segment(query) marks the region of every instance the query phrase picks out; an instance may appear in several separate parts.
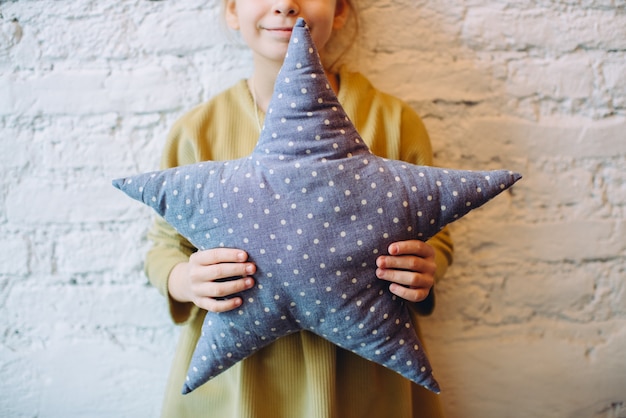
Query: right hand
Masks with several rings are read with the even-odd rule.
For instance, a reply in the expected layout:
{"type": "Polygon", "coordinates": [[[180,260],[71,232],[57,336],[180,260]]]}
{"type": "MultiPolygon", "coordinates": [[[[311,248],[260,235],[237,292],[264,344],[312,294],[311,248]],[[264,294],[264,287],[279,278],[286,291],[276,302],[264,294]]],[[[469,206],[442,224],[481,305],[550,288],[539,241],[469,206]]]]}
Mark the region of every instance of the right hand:
{"type": "Polygon", "coordinates": [[[193,253],[190,257],[189,262],[180,263],[175,266],[170,274],[168,284],[168,291],[173,299],[180,302],[191,302],[203,309],[213,312],[225,312],[239,307],[243,302],[242,297],[235,297],[229,298],[229,296],[254,287],[254,279],[250,276],[256,272],[255,263],[247,262],[248,256],[246,252],[238,249],[216,248],[193,253]],[[216,281],[234,277],[238,278],[226,281],[216,281]]]}

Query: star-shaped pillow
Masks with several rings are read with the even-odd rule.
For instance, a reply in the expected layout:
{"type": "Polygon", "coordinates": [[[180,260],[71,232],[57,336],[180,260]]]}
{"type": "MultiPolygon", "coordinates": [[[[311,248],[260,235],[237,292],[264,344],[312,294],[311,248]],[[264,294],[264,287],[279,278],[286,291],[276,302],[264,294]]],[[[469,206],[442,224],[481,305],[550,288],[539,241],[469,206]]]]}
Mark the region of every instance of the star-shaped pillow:
{"type": "Polygon", "coordinates": [[[410,317],[408,303],[390,294],[386,283],[377,279],[375,261],[392,242],[411,239],[427,240],[449,223],[480,206],[515,183],[521,176],[508,171],[471,172],[412,165],[404,162],[383,159],[372,154],[351,123],[330,86],[305,23],[301,18],[294,27],[287,55],[277,79],[264,126],[256,147],[249,157],[225,162],[210,161],[115,180],[114,185],[133,198],[150,206],[198,249],[225,247],[244,249],[257,267],[256,286],[241,294],[244,303],[240,308],[224,313],[207,313],[201,335],[192,358],[183,392],[187,393],[279,338],[306,329],[365,358],[378,363],[435,392],[440,391],[410,317]]]}

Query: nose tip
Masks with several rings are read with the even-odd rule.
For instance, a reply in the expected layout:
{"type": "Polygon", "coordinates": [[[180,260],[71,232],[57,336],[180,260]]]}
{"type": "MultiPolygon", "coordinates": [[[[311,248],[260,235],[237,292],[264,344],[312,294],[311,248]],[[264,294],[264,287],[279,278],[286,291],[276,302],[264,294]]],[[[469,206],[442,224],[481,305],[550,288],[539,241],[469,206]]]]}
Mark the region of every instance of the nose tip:
{"type": "Polygon", "coordinates": [[[297,7],[291,4],[282,4],[275,7],[275,14],[281,14],[287,16],[293,16],[297,14],[299,12],[297,7]]]}
{"type": "Polygon", "coordinates": [[[280,14],[288,16],[292,16],[296,14],[296,12],[294,9],[290,9],[285,11],[286,10],[281,10],[277,9],[276,12],[276,14],[280,14]]]}

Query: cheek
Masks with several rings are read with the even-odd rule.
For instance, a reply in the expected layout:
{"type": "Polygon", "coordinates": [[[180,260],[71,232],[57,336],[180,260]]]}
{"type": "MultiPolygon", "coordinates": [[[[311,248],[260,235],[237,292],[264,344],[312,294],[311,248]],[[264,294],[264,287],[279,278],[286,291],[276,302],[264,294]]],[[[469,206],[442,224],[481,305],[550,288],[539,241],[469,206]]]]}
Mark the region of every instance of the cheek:
{"type": "Polygon", "coordinates": [[[240,24],[239,31],[241,36],[246,42],[253,41],[257,35],[256,23],[252,21],[246,21],[240,19],[240,24]]]}
{"type": "Polygon", "coordinates": [[[323,51],[324,48],[330,37],[332,33],[332,22],[327,22],[329,23],[324,22],[323,24],[318,24],[315,28],[315,32],[312,33],[312,38],[314,42],[316,47],[319,51],[323,51]]]}

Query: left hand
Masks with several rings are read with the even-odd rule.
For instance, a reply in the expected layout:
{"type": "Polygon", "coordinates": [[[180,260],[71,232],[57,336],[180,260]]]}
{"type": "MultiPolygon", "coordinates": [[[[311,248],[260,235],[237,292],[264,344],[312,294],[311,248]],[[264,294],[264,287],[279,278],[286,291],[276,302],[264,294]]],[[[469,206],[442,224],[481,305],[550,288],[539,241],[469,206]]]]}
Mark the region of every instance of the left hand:
{"type": "Polygon", "coordinates": [[[378,257],[376,262],[377,266],[376,274],[379,279],[391,282],[389,289],[395,295],[412,302],[418,302],[426,299],[434,283],[434,277],[436,269],[434,249],[427,243],[417,240],[395,242],[388,246],[388,255],[378,257]]]}

